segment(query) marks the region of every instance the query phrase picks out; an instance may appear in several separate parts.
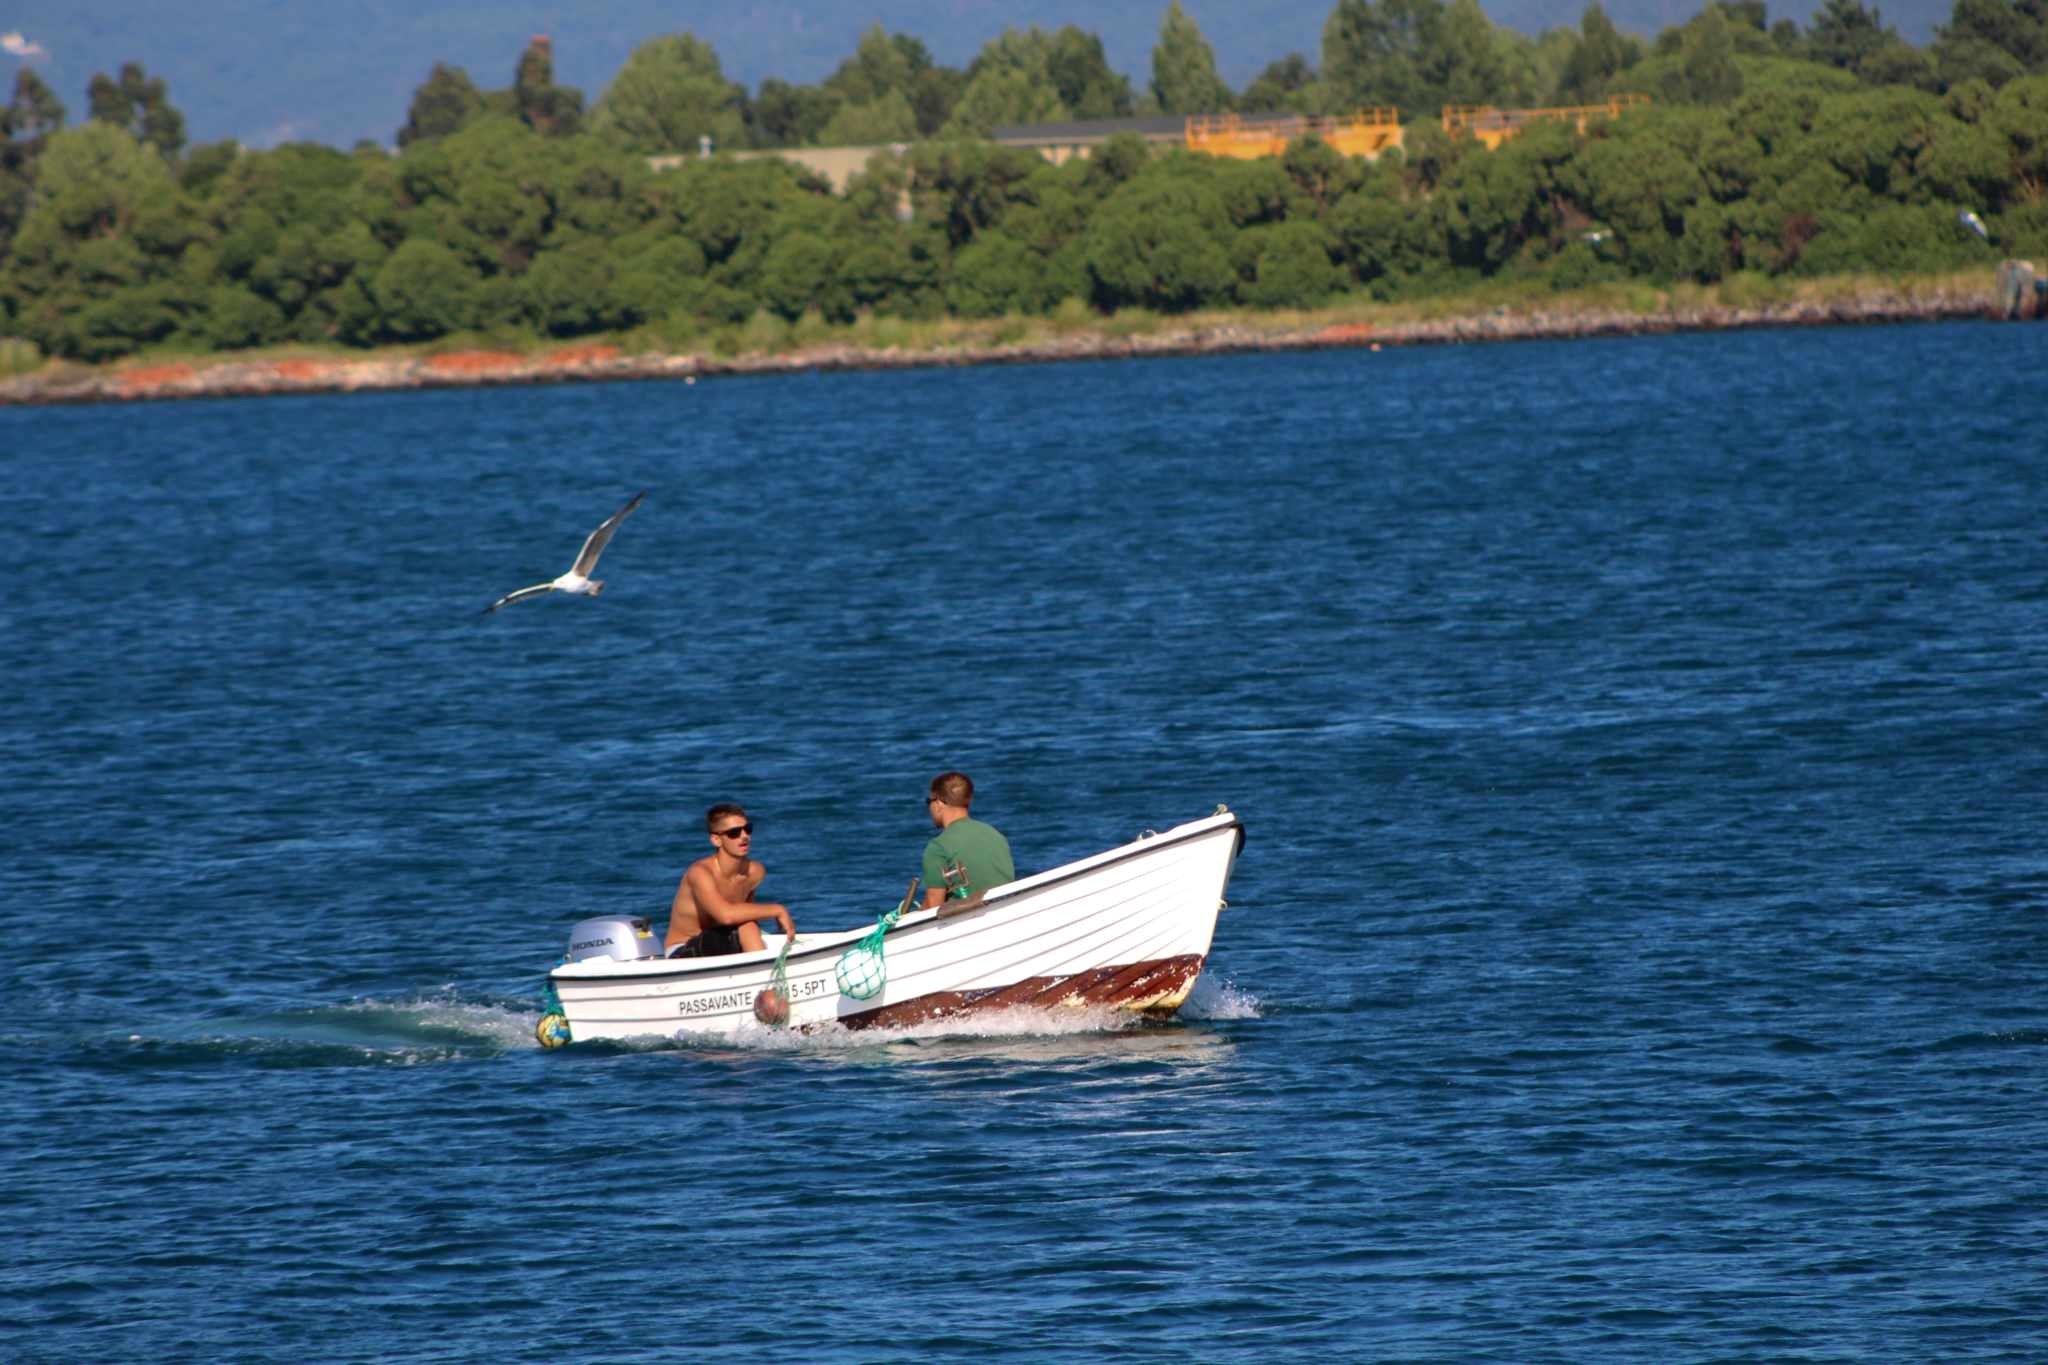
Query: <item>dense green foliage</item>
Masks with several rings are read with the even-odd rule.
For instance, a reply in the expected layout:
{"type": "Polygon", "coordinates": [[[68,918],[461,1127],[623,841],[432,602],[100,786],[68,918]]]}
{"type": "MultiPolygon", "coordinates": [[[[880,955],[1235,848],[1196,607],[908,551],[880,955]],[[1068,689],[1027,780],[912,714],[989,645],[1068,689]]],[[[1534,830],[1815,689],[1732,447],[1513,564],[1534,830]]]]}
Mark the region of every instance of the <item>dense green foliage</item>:
{"type": "Polygon", "coordinates": [[[1927,52],[1909,47],[1857,0],[1827,0],[1809,28],[1766,26],[1760,2],[1717,4],[1648,45],[1618,33],[1595,3],[1577,27],[1529,40],[1493,29],[1473,0],[1335,0],[1319,72],[1298,54],[1274,63],[1240,96],[1217,80],[1213,56],[1178,3],[1167,8],[1146,93],[1107,68],[1099,41],[1074,29],[1007,31],[961,73],[936,66],[917,40],[875,29],[820,87],[765,82],[756,97],[724,78],[710,46],[684,33],[643,44],[594,105],[554,82],[546,46],[528,47],[505,90],[481,90],[461,71],[437,65],[414,98],[396,150],[190,147],[164,89],[135,64],[91,84],[89,120],[66,129],[63,105],[26,69],[0,119],[0,332],[54,355],[104,361],[163,344],[222,350],[299,341],[365,346],[467,335],[564,338],[637,329],[678,346],[755,319],[984,317],[1061,310],[1315,307],[1349,296],[1399,300],[1501,279],[1569,289],[1605,280],[1716,281],[1732,276],[1940,270],[2048,250],[2048,12],[2043,0],[1962,0],[1927,52]],[[1130,135],[1061,167],[984,139],[997,124],[1175,110],[1344,109],[1390,102],[1408,117],[1406,150],[1366,163],[1304,139],[1279,158],[1245,161],[1154,151],[1130,135]],[[1652,94],[1652,107],[1588,127],[1540,124],[1493,152],[1441,130],[1434,105],[1589,100],[1630,90],[1652,94]],[[766,143],[904,144],[841,194],[784,160],[694,156],[705,139],[720,150],[766,143]],[[1980,214],[1989,243],[1958,223],[1962,209],[1980,214]]]}

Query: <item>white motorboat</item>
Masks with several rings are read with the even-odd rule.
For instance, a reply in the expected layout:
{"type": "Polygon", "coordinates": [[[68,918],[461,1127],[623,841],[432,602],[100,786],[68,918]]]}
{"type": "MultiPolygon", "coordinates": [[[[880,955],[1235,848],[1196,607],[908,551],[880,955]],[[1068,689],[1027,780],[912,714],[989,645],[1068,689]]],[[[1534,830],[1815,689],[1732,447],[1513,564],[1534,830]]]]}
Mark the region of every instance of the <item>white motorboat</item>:
{"type": "Polygon", "coordinates": [[[748,1027],[900,1027],[976,1011],[1017,1007],[1103,1006],[1155,1015],[1169,1015],[1185,1001],[1205,963],[1244,829],[1237,816],[1220,805],[1215,814],[1163,831],[1147,831],[1129,843],[992,889],[976,899],[925,910],[906,902],[882,921],[831,934],[764,935],[764,950],[705,959],[666,959],[648,920],[614,916],[582,920],[571,930],[569,956],[549,973],[550,1008],[537,1032],[545,1045],[688,1034],[730,1035],[748,1027]],[[773,983],[783,1002],[761,1001],[773,983]]]}

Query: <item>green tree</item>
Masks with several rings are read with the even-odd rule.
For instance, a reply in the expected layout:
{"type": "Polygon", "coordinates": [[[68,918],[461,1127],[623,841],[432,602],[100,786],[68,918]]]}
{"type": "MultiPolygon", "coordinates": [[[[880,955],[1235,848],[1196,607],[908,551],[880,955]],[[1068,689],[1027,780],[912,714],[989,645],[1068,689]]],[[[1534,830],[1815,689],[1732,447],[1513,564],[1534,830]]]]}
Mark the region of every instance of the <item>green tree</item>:
{"type": "Polygon", "coordinates": [[[1046,72],[1062,103],[1074,118],[1092,120],[1130,117],[1135,106],[1129,80],[1109,66],[1100,37],[1068,24],[1053,34],[1046,57],[1046,72]]]}
{"type": "Polygon", "coordinates": [[[840,102],[836,96],[818,87],[796,85],[772,77],[763,81],[758,93],[747,109],[756,142],[765,147],[793,147],[817,145],[819,134],[837,110],[840,102]]]}
{"type": "Polygon", "coordinates": [[[31,69],[24,67],[18,72],[12,96],[8,104],[0,109],[0,136],[10,143],[39,145],[63,125],[66,117],[65,106],[43,80],[31,69]]]}
{"type": "Polygon", "coordinates": [[[413,145],[398,161],[402,195],[412,203],[403,217],[404,236],[428,239],[459,254],[479,277],[521,274],[553,229],[564,161],[557,148],[520,122],[505,117],[486,117],[448,137],[413,145]]]}
{"type": "Polygon", "coordinates": [[[1138,306],[1172,314],[1220,304],[1232,297],[1237,279],[1230,255],[1223,208],[1212,189],[1185,175],[1159,172],[1156,164],[1115,195],[1096,214],[1083,242],[1084,260],[1092,282],[1093,301],[1106,311],[1138,306]]]}
{"type": "Polygon", "coordinates": [[[947,310],[957,317],[982,318],[1018,313],[1044,312],[1041,290],[1047,275],[1045,260],[1026,244],[1000,232],[987,233],[957,253],[944,290],[947,310]]]}
{"type": "Polygon", "coordinates": [[[590,114],[591,133],[621,149],[640,154],[695,154],[700,148],[700,139],[709,138],[716,149],[745,144],[745,89],[725,78],[713,47],[689,33],[653,38],[634,49],[590,114]]]}
{"type": "Polygon", "coordinates": [[[1504,105],[1512,102],[1511,83],[1504,50],[1491,23],[1476,0],[1451,0],[1444,12],[1437,43],[1424,51],[1423,75],[1435,99],[1445,103],[1504,105]]]}
{"type": "Polygon", "coordinates": [[[1976,238],[1958,230],[1953,209],[1945,205],[1884,203],[1862,212],[1830,215],[1822,219],[1822,229],[1800,255],[1800,273],[1817,275],[1858,271],[1903,272],[1962,267],[1983,261],[1983,248],[1976,238]]]}
{"type": "Polygon", "coordinates": [[[1402,200],[1400,183],[1391,177],[1375,177],[1374,182],[1341,198],[1331,213],[1330,224],[1340,260],[1347,262],[1353,275],[1381,298],[1390,297],[1402,281],[1422,277],[1435,265],[1447,263],[1441,235],[1417,207],[1402,200]]]}
{"type": "Polygon", "coordinates": [[[625,321],[629,325],[664,319],[681,310],[686,312],[704,278],[707,265],[702,250],[693,241],[667,230],[641,239],[635,250],[623,251],[624,259],[617,274],[616,289],[626,309],[625,321]]]}
{"type": "Polygon", "coordinates": [[[18,73],[11,101],[0,109],[0,262],[4,262],[6,251],[27,207],[38,159],[50,135],[63,126],[65,107],[35,72],[25,67],[18,73]]]}
{"type": "Polygon", "coordinates": [[[1054,73],[1056,58],[1079,72],[1071,42],[1064,48],[1056,36],[1036,27],[1028,29],[1008,29],[984,46],[966,72],[966,82],[939,135],[949,138],[985,138],[994,127],[1060,121],[1073,117],[1073,110],[1063,102],[1060,84],[1054,73]]]}
{"type": "Polygon", "coordinates": [[[1735,58],[1735,44],[1730,25],[1719,8],[1709,7],[1687,25],[1679,54],[1679,65],[1664,76],[1659,93],[1668,101],[1716,104],[1729,102],[1742,93],[1744,78],[1735,58]]]}
{"type": "Polygon", "coordinates": [[[1318,112],[1315,96],[1317,84],[1316,72],[1305,56],[1299,53],[1292,53],[1269,64],[1247,87],[1237,103],[1240,110],[1247,113],[1295,112],[1300,113],[1318,112]]]}
{"type": "Polygon", "coordinates": [[[914,80],[911,98],[919,135],[927,138],[937,136],[951,117],[952,112],[968,83],[968,78],[964,72],[954,68],[935,65],[918,73],[914,80]]]}
{"type": "Polygon", "coordinates": [[[402,149],[422,140],[448,136],[458,131],[485,111],[485,98],[463,69],[436,62],[426,80],[415,91],[408,110],[407,122],[396,134],[397,145],[402,149]]]}
{"type": "Polygon", "coordinates": [[[1824,6],[1813,14],[1807,36],[1804,55],[1809,59],[1854,72],[1873,54],[1898,40],[1895,30],[1883,24],[1880,10],[1866,9],[1860,0],[1826,0],[1824,6]]]}
{"type": "Polygon", "coordinates": [[[140,63],[123,63],[117,80],[96,72],[88,85],[90,120],[127,129],[136,139],[156,147],[164,157],[174,159],[185,145],[184,117],[169,102],[164,80],[149,78],[140,63]]]}
{"type": "Polygon", "coordinates": [[[518,287],[527,317],[536,328],[553,337],[571,337],[622,327],[635,320],[619,286],[619,273],[613,253],[603,239],[586,239],[541,254],[521,278],[518,287]]]}
{"type": "Polygon", "coordinates": [[[1551,219],[1551,205],[1559,197],[1556,177],[1559,166],[1571,160],[1578,150],[1573,134],[1557,126],[1533,129],[1495,152],[1463,158],[1441,183],[1431,203],[1453,263],[1494,274],[1530,245],[1551,237],[1556,225],[1551,219]]]}
{"type": "Polygon", "coordinates": [[[1050,84],[1035,82],[1029,73],[1014,66],[992,65],[970,78],[940,135],[947,138],[987,138],[996,127],[1065,121],[1070,113],[1060,102],[1056,91],[1050,84]]]}
{"type": "Polygon", "coordinates": [[[1615,78],[1641,58],[1641,44],[1622,36],[1597,0],[1588,5],[1581,18],[1579,41],[1567,60],[1558,83],[1557,96],[1560,102],[1568,104],[1588,103],[1605,97],[1615,91],[1615,78]]]}
{"type": "Polygon", "coordinates": [[[891,90],[873,99],[856,104],[843,104],[817,136],[817,143],[824,146],[868,146],[911,141],[917,136],[916,115],[907,97],[900,90],[891,90]]]}
{"type": "Polygon", "coordinates": [[[290,144],[268,151],[244,153],[227,164],[212,183],[204,205],[204,218],[215,246],[212,276],[192,281],[196,286],[239,289],[240,293],[214,297],[235,303],[238,321],[200,329],[204,339],[222,347],[271,340],[282,329],[310,340],[325,335],[332,319],[325,311],[304,317],[309,302],[341,285],[355,270],[380,264],[384,254],[355,215],[364,163],[348,154],[310,144],[290,144]],[[253,310],[241,302],[243,293],[270,305],[268,310],[253,310]],[[251,332],[255,320],[264,325],[251,332]]]}
{"type": "Polygon", "coordinates": [[[36,178],[0,284],[20,331],[47,353],[99,360],[123,354],[175,331],[193,305],[177,288],[176,272],[181,254],[205,233],[162,156],[124,129],[100,121],[50,134],[38,162],[36,178]]]}
{"type": "Polygon", "coordinates": [[[199,338],[217,350],[237,349],[270,344],[282,338],[286,331],[287,321],[276,304],[239,286],[219,283],[205,292],[203,309],[198,316],[195,329],[199,338]]]}
{"type": "Polygon", "coordinates": [[[1857,73],[1867,84],[1908,86],[1932,92],[1940,89],[1941,84],[1936,66],[1931,55],[1899,39],[1865,56],[1857,68],[1857,73]]]}
{"type": "Polygon", "coordinates": [[[824,82],[824,88],[843,102],[857,104],[870,103],[892,92],[903,94],[907,101],[914,79],[914,65],[927,67],[931,64],[929,54],[918,40],[906,37],[899,40],[888,35],[879,23],[873,23],[863,34],[853,55],[844,61],[824,82]]]}
{"type": "Polygon", "coordinates": [[[482,281],[458,254],[433,241],[412,239],[399,246],[378,272],[370,289],[380,313],[379,328],[382,338],[399,341],[427,340],[474,327],[478,323],[482,281]]]}
{"type": "Polygon", "coordinates": [[[956,249],[1004,221],[1007,214],[1018,205],[1029,202],[1042,162],[1034,153],[987,143],[963,141],[920,145],[913,151],[916,221],[941,227],[950,245],[956,249]]]}
{"type": "Polygon", "coordinates": [[[516,67],[512,90],[514,111],[519,119],[543,137],[565,137],[580,130],[584,111],[584,97],[580,90],[554,83],[551,39],[545,36],[534,36],[523,51],[516,67]]]}
{"type": "Polygon", "coordinates": [[[1333,258],[1333,242],[1320,225],[1311,220],[1299,219],[1259,226],[1243,234],[1244,253],[1251,265],[1249,278],[1242,281],[1237,292],[1244,303],[1256,308],[1312,308],[1324,303],[1345,285],[1345,274],[1333,258]]]}
{"type": "Polygon", "coordinates": [[[1520,107],[1553,103],[1563,70],[1581,40],[1575,31],[1561,28],[1547,29],[1533,39],[1511,29],[1495,28],[1494,43],[1506,80],[1497,102],[1503,105],[1520,107]]]}
{"type": "Polygon", "coordinates": [[[1931,54],[1943,84],[1951,86],[1979,77],[1996,87],[2025,74],[2048,71],[2048,4],[2042,0],[1955,0],[1949,24],[1938,26],[1931,54]]]}
{"type": "Polygon", "coordinates": [[[1614,136],[1587,140],[1569,162],[1557,168],[1558,190],[1593,220],[1614,231],[1618,248],[1634,274],[1655,279],[1676,277],[1682,265],[1678,245],[1685,231],[1686,215],[1693,206],[1710,197],[1704,176],[1682,147],[1672,140],[1663,121],[1641,120],[1616,124],[1614,136]]]}
{"type": "Polygon", "coordinates": [[[1439,46],[1446,12],[1440,0],[1338,0],[1323,28],[1322,68],[1332,107],[1339,110],[1392,105],[1413,118],[1442,104],[1442,91],[1430,85],[1423,69],[1439,46]]]}
{"type": "Polygon", "coordinates": [[[815,306],[830,320],[843,321],[851,319],[850,298],[837,297],[836,258],[825,237],[814,231],[800,229],[779,236],[760,264],[755,292],[768,309],[788,321],[794,321],[815,306]]]}
{"type": "MultiPolygon", "coordinates": [[[[812,129],[823,127],[837,109],[852,106],[872,108],[892,94],[900,95],[912,109],[912,129],[904,136],[932,136],[943,126],[968,80],[963,72],[936,65],[922,41],[905,34],[888,35],[878,23],[865,32],[853,56],[842,63],[814,94],[823,111],[809,124],[812,129]]],[[[768,99],[771,86],[794,91],[778,82],[764,82],[762,100],[768,99]]],[[[871,124],[876,116],[871,112],[853,117],[871,124]]]]}
{"type": "Polygon", "coordinates": [[[1231,91],[1217,74],[1213,50],[1193,20],[1182,9],[1178,0],[1170,0],[1152,54],[1151,93],[1162,113],[1172,115],[1223,113],[1234,107],[1231,91]]]}

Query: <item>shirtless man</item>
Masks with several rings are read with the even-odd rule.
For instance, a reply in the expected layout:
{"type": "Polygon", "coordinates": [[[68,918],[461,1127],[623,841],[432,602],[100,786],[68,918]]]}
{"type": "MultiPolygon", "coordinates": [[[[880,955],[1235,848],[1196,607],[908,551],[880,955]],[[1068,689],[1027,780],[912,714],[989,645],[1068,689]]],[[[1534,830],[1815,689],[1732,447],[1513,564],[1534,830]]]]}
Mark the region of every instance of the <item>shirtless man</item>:
{"type": "Polygon", "coordinates": [[[774,920],[789,939],[796,936],[792,919],[785,905],[753,902],[754,893],[766,875],[764,865],[749,858],[753,826],[739,805],[721,802],[708,810],[705,823],[715,852],[689,866],[674,896],[664,946],[668,957],[710,957],[763,949],[764,943],[757,921],[774,920]]]}

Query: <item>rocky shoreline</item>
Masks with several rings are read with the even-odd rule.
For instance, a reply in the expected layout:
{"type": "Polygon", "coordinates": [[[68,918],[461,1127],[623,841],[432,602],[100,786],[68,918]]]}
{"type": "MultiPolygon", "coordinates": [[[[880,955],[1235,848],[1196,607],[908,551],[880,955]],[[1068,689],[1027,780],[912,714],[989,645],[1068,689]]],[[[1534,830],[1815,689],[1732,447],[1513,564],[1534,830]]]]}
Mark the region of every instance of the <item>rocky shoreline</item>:
{"type": "Polygon", "coordinates": [[[871,370],[1027,363],[1535,339],[1570,339],[1766,327],[1845,325],[1999,317],[1995,292],[1988,279],[1983,288],[1860,292],[1850,297],[1746,307],[1713,304],[1643,313],[1615,309],[1495,310],[1440,319],[1334,323],[1286,327],[1263,326],[1254,318],[1157,330],[1127,337],[1089,331],[1014,343],[969,343],[931,350],[876,349],[833,343],[774,353],[723,357],[697,353],[629,354],[612,345],[569,346],[546,352],[464,351],[421,356],[366,353],[362,358],[241,360],[95,367],[57,366],[0,381],[0,406],[401,390],[545,383],[677,379],[818,370],[871,370]]]}

